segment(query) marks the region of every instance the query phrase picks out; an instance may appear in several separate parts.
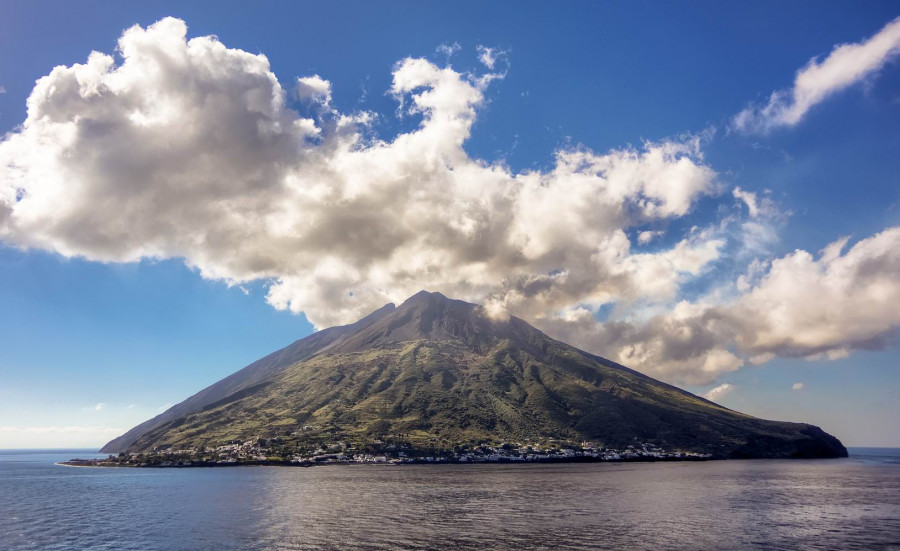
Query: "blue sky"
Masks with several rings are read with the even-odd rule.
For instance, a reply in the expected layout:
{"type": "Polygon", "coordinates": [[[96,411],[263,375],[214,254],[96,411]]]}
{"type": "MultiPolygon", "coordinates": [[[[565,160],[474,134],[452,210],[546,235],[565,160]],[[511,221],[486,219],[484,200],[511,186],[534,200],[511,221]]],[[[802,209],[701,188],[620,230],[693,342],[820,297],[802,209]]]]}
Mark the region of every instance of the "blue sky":
{"type": "Polygon", "coordinates": [[[900,224],[900,56],[890,25],[900,13],[895,3],[758,3],[520,4],[356,3],[160,4],[33,2],[0,6],[0,161],[0,436],[0,448],[100,444],[254,360],[321,327],[354,320],[367,311],[426,287],[524,317],[549,333],[703,395],[754,416],[816,423],[851,445],[900,445],[900,352],[897,348],[900,240],[890,230],[900,224]],[[186,49],[177,24],[147,29],[167,16],[184,21],[188,39],[216,35],[224,50],[192,51],[192,73],[152,73],[140,56],[165,40],[186,49]],[[57,66],[84,64],[92,50],[112,55],[112,65],[90,75],[59,72],[35,88],[57,66]],[[246,116],[261,112],[269,135],[244,139],[246,116]],[[118,39],[134,25],[131,60],[115,53],[118,39]],[[259,106],[258,90],[284,93],[284,104],[259,106]],[[845,236],[849,241],[830,256],[820,251],[845,236]],[[40,136],[74,140],[63,150],[40,136]],[[99,82],[115,92],[113,98],[89,87],[99,82]],[[178,102],[153,103],[168,93],[178,102]],[[122,130],[126,118],[140,129],[122,130]]]}

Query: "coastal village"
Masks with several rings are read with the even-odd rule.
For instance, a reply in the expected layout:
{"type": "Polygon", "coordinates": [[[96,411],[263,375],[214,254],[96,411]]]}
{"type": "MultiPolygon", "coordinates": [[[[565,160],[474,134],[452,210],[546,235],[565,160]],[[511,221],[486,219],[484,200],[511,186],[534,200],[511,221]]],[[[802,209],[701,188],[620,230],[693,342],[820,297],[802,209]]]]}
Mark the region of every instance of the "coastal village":
{"type": "Polygon", "coordinates": [[[385,465],[408,464],[473,463],[590,462],[657,461],[691,461],[711,459],[713,454],[687,451],[668,451],[650,443],[636,443],[621,449],[601,447],[587,441],[576,445],[569,443],[533,444],[507,443],[478,445],[450,452],[424,451],[402,444],[385,444],[379,441],[360,449],[341,441],[325,443],[312,451],[284,454],[286,446],[278,439],[255,439],[242,442],[234,442],[210,448],[165,449],[147,453],[123,453],[103,459],[74,459],[63,464],[73,466],[180,467],[258,465],[303,466],[346,464],[380,464],[385,465]]]}

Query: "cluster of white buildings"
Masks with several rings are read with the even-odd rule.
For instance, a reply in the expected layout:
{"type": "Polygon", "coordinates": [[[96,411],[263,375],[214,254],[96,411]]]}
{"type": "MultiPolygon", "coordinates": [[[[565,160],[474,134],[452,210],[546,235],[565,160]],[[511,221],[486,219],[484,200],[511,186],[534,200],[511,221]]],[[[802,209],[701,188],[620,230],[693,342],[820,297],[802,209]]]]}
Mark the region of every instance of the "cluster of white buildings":
{"type": "Polygon", "coordinates": [[[173,467],[198,465],[270,464],[289,463],[306,466],[320,464],[395,464],[418,463],[475,463],[569,461],[637,461],[709,459],[713,455],[686,451],[669,451],[649,443],[636,443],[623,449],[601,447],[589,442],[583,442],[579,445],[561,443],[541,444],[506,443],[498,445],[485,445],[457,452],[427,455],[410,447],[393,444],[375,447],[378,452],[354,452],[352,447],[343,442],[335,442],[324,444],[314,451],[272,460],[268,458],[284,452],[267,446],[266,440],[255,439],[242,442],[235,442],[200,451],[192,448],[160,450],[152,454],[130,454],[128,457],[109,458],[127,465],[173,467]]]}
{"type": "Polygon", "coordinates": [[[253,439],[240,443],[234,443],[216,447],[214,451],[217,458],[216,462],[221,464],[234,463],[238,461],[265,461],[267,458],[266,449],[260,446],[258,440],[253,439]]]}
{"type": "Polygon", "coordinates": [[[671,452],[650,444],[631,445],[624,449],[598,448],[589,443],[584,443],[581,448],[527,446],[506,444],[497,446],[483,446],[470,451],[441,455],[423,455],[415,453],[411,450],[395,452],[389,451],[379,455],[364,453],[352,454],[344,451],[337,453],[328,450],[334,447],[323,448],[312,454],[304,455],[295,455],[290,462],[297,464],[332,464],[337,463],[370,464],[441,463],[531,462],[577,460],[612,461],[647,460],[705,459],[712,458],[711,454],[679,451],[671,452]]]}

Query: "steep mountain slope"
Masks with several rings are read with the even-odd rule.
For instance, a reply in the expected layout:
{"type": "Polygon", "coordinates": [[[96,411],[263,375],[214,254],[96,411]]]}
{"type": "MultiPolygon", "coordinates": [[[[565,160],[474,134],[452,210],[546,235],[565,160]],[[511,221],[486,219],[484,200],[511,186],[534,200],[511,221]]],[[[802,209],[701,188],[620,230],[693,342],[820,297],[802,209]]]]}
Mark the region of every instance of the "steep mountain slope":
{"type": "Polygon", "coordinates": [[[199,447],[255,438],[290,438],[310,432],[362,443],[394,437],[424,448],[445,449],[472,442],[591,441],[610,447],[624,447],[637,441],[654,443],[665,448],[710,453],[718,457],[827,457],[847,454],[837,439],[810,425],[762,420],[743,415],[599,357],[554,340],[516,317],[494,321],[479,306],[422,291],[395,309],[391,304],[352,325],[323,330],[251,365],[109,443],[102,451],[146,451],[164,447],[199,447]]]}
{"type": "Polygon", "coordinates": [[[275,376],[286,368],[313,355],[336,340],[355,332],[395,310],[394,304],[389,304],[351,325],[333,327],[314,333],[256,361],[227,377],[217,382],[153,418],[140,424],[106,444],[100,451],[106,453],[117,452],[128,448],[134,444],[140,436],[165,424],[183,417],[193,412],[201,410],[214,403],[248,389],[275,376]]]}

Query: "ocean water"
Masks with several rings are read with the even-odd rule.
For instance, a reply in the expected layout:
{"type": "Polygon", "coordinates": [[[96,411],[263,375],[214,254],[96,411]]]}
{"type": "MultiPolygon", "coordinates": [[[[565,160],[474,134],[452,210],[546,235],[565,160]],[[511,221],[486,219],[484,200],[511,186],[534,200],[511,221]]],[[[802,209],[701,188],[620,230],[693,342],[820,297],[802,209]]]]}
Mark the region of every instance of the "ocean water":
{"type": "Polygon", "coordinates": [[[0,550],[121,550],[484,549],[900,549],[900,450],[855,448],[847,460],[763,460],[668,463],[499,465],[325,466],[311,468],[253,467],[172,469],[83,468],[58,466],[53,463],[75,457],[102,457],[83,451],[0,451],[0,550]]]}

